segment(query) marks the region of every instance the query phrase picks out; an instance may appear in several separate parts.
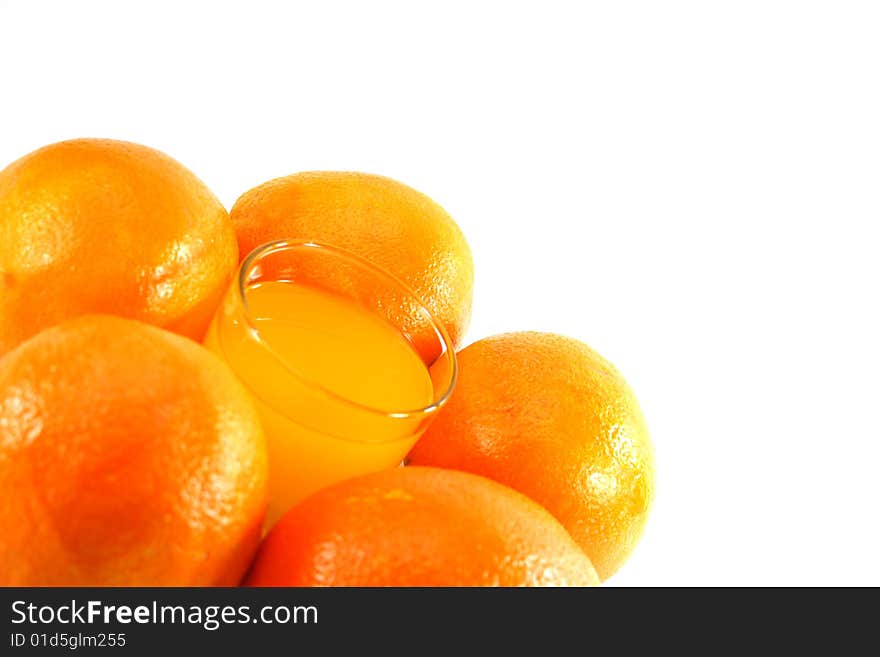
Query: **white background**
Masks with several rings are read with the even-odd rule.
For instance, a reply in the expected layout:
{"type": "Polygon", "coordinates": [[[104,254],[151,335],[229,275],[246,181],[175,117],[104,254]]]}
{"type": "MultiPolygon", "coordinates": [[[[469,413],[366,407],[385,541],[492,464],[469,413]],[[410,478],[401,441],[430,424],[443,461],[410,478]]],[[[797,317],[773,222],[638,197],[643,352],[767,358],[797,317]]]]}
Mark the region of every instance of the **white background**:
{"type": "Polygon", "coordinates": [[[583,339],[618,365],[640,397],[657,449],[658,489],[655,509],[642,545],[612,583],[621,585],[880,584],[878,314],[880,187],[880,11],[873,2],[654,2],[281,3],[45,2],[0,0],[0,167],[43,144],[79,136],[119,137],[161,148],[197,172],[227,205],[265,179],[307,169],[356,169],[391,175],[433,196],[457,219],[471,243],[477,269],[475,308],[469,340],[506,330],[548,329],[583,339]]]}

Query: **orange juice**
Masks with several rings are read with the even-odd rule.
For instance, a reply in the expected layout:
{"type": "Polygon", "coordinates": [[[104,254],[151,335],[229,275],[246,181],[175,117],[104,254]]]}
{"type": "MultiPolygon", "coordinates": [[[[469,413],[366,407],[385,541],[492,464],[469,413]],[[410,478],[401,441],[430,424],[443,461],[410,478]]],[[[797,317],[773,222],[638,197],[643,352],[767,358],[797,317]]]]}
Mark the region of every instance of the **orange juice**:
{"type": "MultiPolygon", "coordinates": [[[[248,292],[248,302],[258,332],[267,344],[271,344],[274,352],[302,377],[352,402],[391,412],[400,409],[417,409],[429,404],[433,395],[433,387],[427,368],[413,348],[397,330],[380,318],[342,297],[316,288],[281,282],[269,282],[252,285],[248,292]]],[[[271,380],[272,370],[265,372],[265,384],[283,386],[283,382],[271,380]]],[[[244,349],[254,349],[253,342],[245,344],[244,349]]],[[[383,436],[362,436],[366,441],[383,436]]]]}
{"type": "Polygon", "coordinates": [[[268,523],[272,525],[285,510],[313,491],[351,476],[397,466],[427,426],[427,419],[436,408],[438,381],[448,374],[448,363],[426,363],[407,338],[406,332],[391,323],[367,303],[315,285],[282,280],[253,280],[238,290],[234,284],[213,322],[204,343],[224,358],[249,389],[261,414],[270,456],[270,502],[268,523]]]}

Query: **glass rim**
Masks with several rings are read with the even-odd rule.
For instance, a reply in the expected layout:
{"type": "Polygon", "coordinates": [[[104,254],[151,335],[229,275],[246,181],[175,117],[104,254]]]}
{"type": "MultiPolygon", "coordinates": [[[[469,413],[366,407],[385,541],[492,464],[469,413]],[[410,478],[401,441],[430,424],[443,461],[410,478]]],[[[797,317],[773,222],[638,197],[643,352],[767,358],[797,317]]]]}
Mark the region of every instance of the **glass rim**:
{"type": "Polygon", "coordinates": [[[277,239],[258,245],[242,260],[238,268],[236,289],[238,300],[242,304],[244,320],[247,324],[248,331],[261,346],[303,385],[335,401],[364,412],[392,419],[410,419],[433,414],[446,404],[456,386],[458,375],[458,363],[451,339],[445,327],[425,305],[413,290],[385,269],[346,249],[311,240],[277,239]],[[451,360],[451,370],[448,383],[439,394],[433,394],[431,403],[417,409],[391,410],[374,407],[351,399],[301,373],[276,351],[263,336],[253,319],[247,298],[247,289],[250,275],[260,259],[275,253],[298,248],[306,248],[320,250],[351,261],[371,274],[383,279],[413,299],[417,305],[417,311],[428,319],[444,349],[439,358],[445,357],[451,360]]]}

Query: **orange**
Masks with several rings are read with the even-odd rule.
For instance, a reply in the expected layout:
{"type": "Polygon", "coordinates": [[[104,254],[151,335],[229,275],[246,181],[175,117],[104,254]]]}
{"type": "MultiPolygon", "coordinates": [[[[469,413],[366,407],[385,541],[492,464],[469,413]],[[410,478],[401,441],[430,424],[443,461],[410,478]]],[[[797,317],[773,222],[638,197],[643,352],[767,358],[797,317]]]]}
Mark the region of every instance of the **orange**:
{"type": "Polygon", "coordinates": [[[653,448],[637,400],[622,376],[609,362],[578,340],[546,333],[526,332],[504,334],[480,340],[458,353],[459,377],[454,395],[408,456],[408,463],[453,468],[480,474],[505,484],[531,497],[554,514],[588,555],[603,581],[616,571],[632,551],[643,530],[654,493],[653,448]]]}
{"type": "Polygon", "coordinates": [[[599,581],[589,560],[552,516],[525,496],[489,480],[470,474],[434,468],[398,468],[345,481],[316,493],[291,509],[266,537],[245,584],[257,586],[593,586],[599,581]]]}
{"type": "Polygon", "coordinates": [[[325,171],[300,173],[267,182],[247,192],[238,199],[230,213],[237,235],[242,259],[259,244],[280,239],[309,240],[345,249],[368,260],[393,275],[413,291],[426,307],[446,328],[454,345],[460,344],[470,319],[473,289],[473,264],[470,249],[458,226],[442,207],[423,194],[390,178],[362,173],[325,171]]]}
{"type": "Polygon", "coordinates": [[[0,172],[0,355],[42,329],[83,313],[109,313],[138,319],[201,340],[237,263],[237,247],[232,226],[224,207],[196,176],[170,157],[142,145],[104,139],[79,139],[49,145],[21,158],[0,172]]]}
{"type": "Polygon", "coordinates": [[[83,316],[46,330],[0,358],[0,528],[0,586],[77,585],[233,585],[238,583],[257,549],[266,502],[267,467],[264,441],[255,408],[243,387],[217,357],[193,341],[137,321],[108,316],[83,316]]]}

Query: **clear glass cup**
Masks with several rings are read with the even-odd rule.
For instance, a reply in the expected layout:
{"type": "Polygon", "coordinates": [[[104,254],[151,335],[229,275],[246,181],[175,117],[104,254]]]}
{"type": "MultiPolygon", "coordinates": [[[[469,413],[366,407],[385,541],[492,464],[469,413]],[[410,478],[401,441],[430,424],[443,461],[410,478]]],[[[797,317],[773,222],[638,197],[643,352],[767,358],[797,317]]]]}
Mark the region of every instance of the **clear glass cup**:
{"type": "Polygon", "coordinates": [[[455,355],[447,332],[408,288],[388,273],[356,255],[334,247],[311,242],[282,240],[260,245],[244,259],[211,324],[204,343],[223,358],[249,390],[259,410],[268,443],[270,470],[270,499],[267,526],[271,526],[293,504],[318,489],[353,476],[398,466],[453,392],[457,371],[455,355]],[[394,397],[394,392],[409,395],[418,385],[423,402],[410,409],[366,402],[354,397],[394,397]],[[397,360],[378,361],[386,351],[397,360]],[[424,368],[424,375],[412,368],[424,368]]]}

